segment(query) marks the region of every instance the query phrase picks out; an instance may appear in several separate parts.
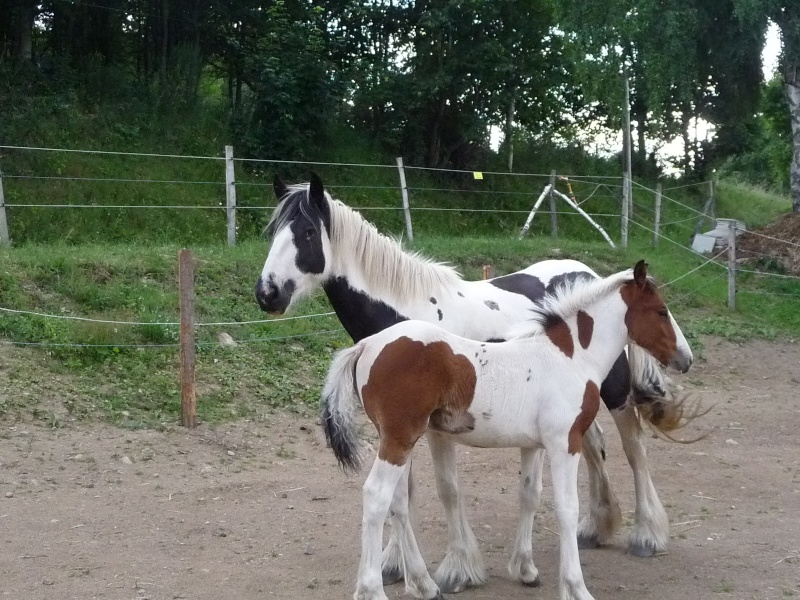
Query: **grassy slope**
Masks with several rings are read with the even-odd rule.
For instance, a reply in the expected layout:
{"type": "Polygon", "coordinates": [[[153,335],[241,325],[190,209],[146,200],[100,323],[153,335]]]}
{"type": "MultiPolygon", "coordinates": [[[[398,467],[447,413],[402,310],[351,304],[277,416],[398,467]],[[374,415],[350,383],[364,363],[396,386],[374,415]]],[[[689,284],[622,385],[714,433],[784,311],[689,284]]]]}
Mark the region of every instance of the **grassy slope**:
{"type": "MultiPolygon", "coordinates": [[[[177,322],[176,262],[180,245],[192,246],[197,260],[197,321],[206,322],[262,320],[251,291],[266,254],[266,243],[258,237],[272,199],[269,184],[273,166],[262,170],[237,163],[239,206],[240,241],[236,248],[224,247],[225,225],[223,210],[175,211],[8,209],[15,248],[0,250],[0,307],[97,318],[154,323],[177,322]]],[[[636,187],[630,249],[612,250],[579,216],[559,215],[559,239],[549,237],[549,218],[543,213],[536,218],[529,238],[518,242],[515,234],[548,177],[512,177],[487,174],[479,181],[470,173],[445,175],[409,169],[412,206],[494,211],[414,211],[415,241],[411,248],[458,266],[467,278],[478,278],[485,263],[505,273],[547,257],[576,257],[603,274],[624,268],[644,256],[662,282],[683,277],[666,288],[668,302],[691,339],[704,332],[736,337],[800,333],[794,297],[751,294],[746,291],[800,294],[795,282],[743,279],[737,312],[726,310],[726,271],[713,263],[686,275],[704,261],[667,241],[651,248],[653,193],[636,187]]],[[[67,419],[101,417],[129,427],[174,424],[179,410],[177,327],[170,325],[108,325],[0,313],[0,380],[0,415],[12,418],[36,416],[55,426],[67,419]],[[43,346],[9,345],[7,341],[47,344],[43,346]],[[74,347],[52,345],[77,343],[96,346],[74,347]]],[[[312,411],[332,351],[350,343],[334,316],[263,324],[198,328],[198,408],[201,419],[252,418],[277,407],[312,411]],[[215,343],[220,332],[230,333],[240,345],[227,349],[215,343]]],[[[35,123],[27,144],[220,155],[224,141],[219,115],[164,123],[98,123],[96,119],[48,113],[35,123]]],[[[222,180],[221,163],[15,151],[3,155],[4,173],[207,181],[222,180]]],[[[210,185],[79,183],[8,179],[5,187],[9,203],[184,204],[219,205],[223,198],[221,187],[210,185]]],[[[338,197],[359,208],[384,231],[400,233],[404,223],[400,211],[371,210],[367,207],[398,206],[397,173],[393,168],[319,167],[319,171],[338,197]]],[[[788,207],[785,201],[741,186],[719,185],[717,214],[742,218],[750,225],[760,224],[788,207]]],[[[615,213],[620,190],[616,181],[601,180],[601,185],[573,180],[574,192],[593,213],[615,213]]],[[[689,209],[665,199],[662,220],[666,237],[687,246],[696,218],[689,209]]],[[[389,163],[369,146],[350,141],[332,151],[330,161],[389,163]]],[[[606,165],[584,165],[571,156],[554,152],[546,159],[561,172],[586,168],[602,173],[606,165]]],[[[688,207],[702,207],[704,191],[691,188],[667,193],[688,207]]],[[[326,300],[319,294],[299,307],[301,313],[314,314],[330,310],[326,300]]],[[[304,179],[307,167],[279,167],[289,182],[304,179]]],[[[619,238],[617,217],[597,216],[615,240],[619,238]]],[[[529,160],[526,171],[548,171],[538,156],[529,160]]]]}

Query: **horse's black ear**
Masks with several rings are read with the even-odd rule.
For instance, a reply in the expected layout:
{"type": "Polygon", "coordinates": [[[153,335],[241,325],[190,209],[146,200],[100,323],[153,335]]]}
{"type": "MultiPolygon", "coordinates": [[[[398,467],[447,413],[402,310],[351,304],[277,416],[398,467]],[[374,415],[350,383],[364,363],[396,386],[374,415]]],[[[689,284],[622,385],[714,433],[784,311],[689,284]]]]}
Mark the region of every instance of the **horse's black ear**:
{"type": "Polygon", "coordinates": [[[643,288],[647,281],[647,270],[648,264],[642,259],[637,262],[634,268],[634,281],[638,287],[643,288]]]}
{"type": "Polygon", "coordinates": [[[310,199],[315,202],[321,210],[325,203],[324,188],[322,180],[318,174],[312,171],[310,174],[309,195],[310,199]]]}
{"type": "Polygon", "coordinates": [[[287,187],[278,174],[275,174],[273,182],[273,186],[276,197],[279,202],[287,195],[289,191],[287,187]]]}

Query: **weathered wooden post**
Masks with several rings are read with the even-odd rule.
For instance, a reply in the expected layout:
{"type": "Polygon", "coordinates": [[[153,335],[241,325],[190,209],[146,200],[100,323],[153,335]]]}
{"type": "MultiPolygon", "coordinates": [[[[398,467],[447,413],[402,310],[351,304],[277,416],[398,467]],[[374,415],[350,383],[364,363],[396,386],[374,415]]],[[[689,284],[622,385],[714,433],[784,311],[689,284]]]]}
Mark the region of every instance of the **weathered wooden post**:
{"type": "Polygon", "coordinates": [[[653,247],[657,247],[659,240],[659,234],[661,215],[662,193],[662,183],[659,181],[656,188],[655,205],[654,230],[653,247]]]}
{"type": "Polygon", "coordinates": [[[397,157],[396,161],[398,169],[402,196],[403,207],[405,215],[406,232],[409,240],[413,242],[413,233],[408,194],[404,169],[404,166],[402,157],[397,157]]]}
{"type": "Polygon", "coordinates": [[[227,223],[227,240],[229,246],[236,246],[236,196],[235,177],[233,153],[233,146],[225,145],[226,179],[227,223]]]}
{"type": "Polygon", "coordinates": [[[10,241],[7,222],[5,204],[4,192],[2,176],[2,171],[0,168],[0,245],[10,245],[10,241]]]}
{"type": "Polygon", "coordinates": [[[179,253],[179,287],[180,309],[180,358],[181,404],[181,423],[184,427],[191,428],[196,426],[195,352],[194,317],[194,271],[191,250],[182,248],[179,253]]]}
{"type": "Polygon", "coordinates": [[[556,171],[552,169],[550,176],[549,184],[550,184],[549,200],[551,221],[551,237],[557,237],[558,233],[558,229],[556,209],[555,198],[553,192],[555,188],[556,178],[556,171]]]}
{"type": "Polygon", "coordinates": [[[736,244],[737,222],[732,219],[729,223],[728,248],[728,307],[732,309],[736,308],[736,244]]]}
{"type": "Polygon", "coordinates": [[[627,172],[623,174],[623,188],[621,224],[621,245],[623,248],[627,248],[628,242],[628,230],[629,208],[629,200],[628,196],[629,190],[628,182],[629,178],[629,174],[627,172]]]}

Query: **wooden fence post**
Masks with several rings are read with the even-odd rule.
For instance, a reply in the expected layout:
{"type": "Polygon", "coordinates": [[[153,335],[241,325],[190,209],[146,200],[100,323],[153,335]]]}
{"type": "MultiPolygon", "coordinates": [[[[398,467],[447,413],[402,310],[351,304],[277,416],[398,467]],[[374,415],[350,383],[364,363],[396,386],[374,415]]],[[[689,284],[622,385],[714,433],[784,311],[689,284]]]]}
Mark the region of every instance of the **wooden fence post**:
{"type": "Polygon", "coordinates": [[[737,224],[735,220],[731,220],[729,223],[728,248],[728,307],[732,309],[736,308],[736,240],[737,224]]]}
{"type": "Polygon", "coordinates": [[[713,220],[716,221],[716,209],[715,186],[715,182],[712,178],[709,182],[709,187],[710,209],[710,215],[713,220]]]}
{"type": "Polygon", "coordinates": [[[555,198],[553,192],[555,188],[556,178],[556,171],[552,169],[549,182],[550,184],[549,200],[551,221],[551,237],[558,237],[558,229],[556,209],[555,198]]]}
{"type": "Polygon", "coordinates": [[[519,239],[522,239],[527,233],[531,225],[533,219],[536,213],[547,194],[551,192],[553,188],[549,183],[544,189],[538,198],[530,212],[519,234],[519,239]]]}
{"type": "Polygon", "coordinates": [[[405,216],[406,232],[409,240],[413,242],[413,233],[408,194],[404,169],[404,166],[402,157],[397,157],[396,161],[399,173],[400,182],[404,212],[405,216]]]}
{"type": "Polygon", "coordinates": [[[181,409],[181,423],[184,427],[191,428],[196,426],[195,354],[194,315],[194,271],[191,250],[182,248],[179,253],[179,287],[180,309],[180,351],[181,409]]]}
{"type": "Polygon", "coordinates": [[[628,196],[629,192],[629,188],[628,183],[629,175],[626,171],[623,175],[623,190],[621,224],[621,245],[623,248],[627,248],[628,242],[628,230],[629,208],[629,200],[628,196]]]}
{"type": "Polygon", "coordinates": [[[233,146],[225,145],[225,151],[226,173],[226,188],[227,214],[227,240],[229,246],[236,246],[236,199],[235,176],[233,154],[233,146]]]}
{"type": "Polygon", "coordinates": [[[661,215],[662,195],[662,183],[658,182],[656,187],[655,206],[654,229],[653,247],[658,247],[661,215]]]}
{"type": "Polygon", "coordinates": [[[2,176],[2,172],[0,169],[0,245],[10,245],[10,241],[6,214],[4,193],[2,176]]]}

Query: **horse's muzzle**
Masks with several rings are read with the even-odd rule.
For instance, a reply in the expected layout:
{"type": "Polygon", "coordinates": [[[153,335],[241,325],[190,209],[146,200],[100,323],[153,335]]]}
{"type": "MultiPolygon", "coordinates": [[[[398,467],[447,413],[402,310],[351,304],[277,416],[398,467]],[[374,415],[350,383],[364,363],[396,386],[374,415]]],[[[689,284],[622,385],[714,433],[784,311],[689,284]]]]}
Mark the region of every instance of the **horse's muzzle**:
{"type": "Polygon", "coordinates": [[[690,353],[688,356],[678,352],[673,358],[669,365],[671,367],[677,370],[682,373],[686,373],[692,365],[693,361],[693,357],[690,353]]]}
{"type": "Polygon", "coordinates": [[[262,310],[271,314],[279,315],[285,312],[291,301],[296,286],[293,280],[287,280],[282,286],[278,286],[270,276],[266,281],[260,276],[255,287],[255,296],[259,305],[262,310]]]}

